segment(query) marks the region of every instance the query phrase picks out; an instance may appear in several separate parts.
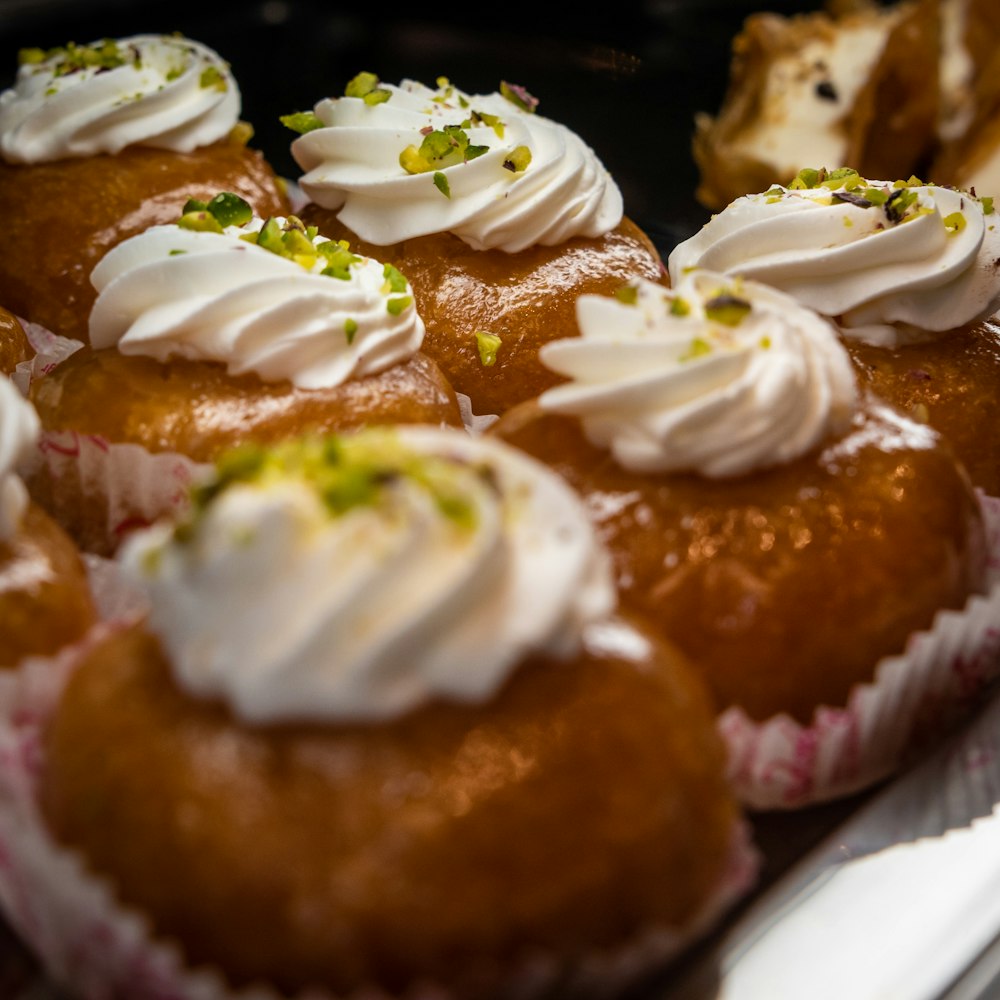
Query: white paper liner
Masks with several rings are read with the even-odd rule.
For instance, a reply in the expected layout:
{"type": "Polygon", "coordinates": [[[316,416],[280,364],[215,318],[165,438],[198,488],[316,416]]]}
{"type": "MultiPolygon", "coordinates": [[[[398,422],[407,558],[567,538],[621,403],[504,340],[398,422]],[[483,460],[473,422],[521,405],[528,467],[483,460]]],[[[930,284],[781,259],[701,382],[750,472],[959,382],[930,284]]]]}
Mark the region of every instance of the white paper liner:
{"type": "Polygon", "coordinates": [[[456,396],[459,406],[461,418],[464,426],[469,433],[476,435],[482,434],[491,426],[499,420],[499,414],[492,414],[478,415],[473,412],[471,398],[466,394],[456,391],[456,396]]]}
{"type": "Polygon", "coordinates": [[[81,341],[63,337],[36,323],[17,317],[35,353],[34,357],[16,366],[11,378],[25,396],[31,381],[45,374],[83,346],[81,341]]]}
{"type": "MultiPolygon", "coordinates": [[[[41,731],[77,661],[118,624],[103,623],[79,644],[50,659],[36,658],[26,661],[18,672],[0,677],[0,904],[7,919],[56,983],[73,986],[74,995],[99,1000],[281,1000],[280,995],[266,985],[234,992],[211,968],[188,968],[174,945],[153,939],[146,919],[118,904],[107,884],[88,872],[76,854],[56,844],[48,833],[35,801],[42,760],[41,731]]],[[[681,951],[707,932],[755,883],[760,857],[750,842],[749,826],[741,821],[736,826],[726,865],[717,888],[685,933],[652,929],[619,948],[591,952],[570,970],[555,954],[526,954],[505,971],[502,986],[504,998],[525,1000],[569,991],[580,997],[616,996],[626,986],[662,968],[681,951]]],[[[451,992],[439,984],[417,983],[394,1000],[449,1000],[451,992]]],[[[391,1000],[380,988],[369,986],[350,993],[350,1000],[391,1000]]],[[[311,990],[298,994],[295,1000],[335,1000],[329,993],[311,990]]]]}
{"type": "Polygon", "coordinates": [[[903,653],[880,660],[872,683],[855,687],[845,708],[820,707],[807,727],[782,714],[762,723],[750,719],[739,707],[730,707],[719,717],[718,726],[729,752],[729,777],[740,801],[754,809],[793,809],[854,793],[885,778],[927,744],[940,737],[973,708],[988,685],[1000,675],[1000,499],[980,495],[987,531],[989,562],[987,594],[972,597],[961,611],[940,611],[930,629],[911,636],[903,653]]]}

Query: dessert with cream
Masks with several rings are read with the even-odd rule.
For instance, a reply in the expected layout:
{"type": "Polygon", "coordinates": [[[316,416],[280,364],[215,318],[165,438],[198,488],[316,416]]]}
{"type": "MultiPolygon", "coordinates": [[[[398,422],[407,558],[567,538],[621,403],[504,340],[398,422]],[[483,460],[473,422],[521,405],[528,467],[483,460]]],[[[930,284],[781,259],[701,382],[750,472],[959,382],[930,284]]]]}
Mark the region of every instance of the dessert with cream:
{"type": "Polygon", "coordinates": [[[14,315],[7,310],[0,307],[0,375],[9,376],[13,374],[18,364],[28,360],[33,356],[34,351],[22,325],[14,315]]]}
{"type": "MultiPolygon", "coordinates": [[[[242,441],[275,441],[309,431],[343,430],[374,423],[462,423],[455,394],[435,364],[420,351],[424,330],[408,281],[396,268],[353,252],[345,243],[326,240],[293,216],[262,219],[240,198],[227,191],[204,203],[190,203],[177,223],[153,227],[113,248],[91,275],[98,296],[90,316],[89,348],[79,351],[32,385],[31,393],[46,431],[89,435],[107,443],[137,445],[151,453],[176,453],[198,463],[209,462],[224,449],[242,441]]],[[[58,512],[86,547],[102,549],[107,528],[63,477],[43,466],[32,478],[32,488],[47,507],[58,512]]],[[[100,511],[107,498],[100,488],[90,497],[100,511]]]]}
{"type": "Polygon", "coordinates": [[[12,668],[28,655],[48,655],[80,637],[97,619],[85,571],[75,546],[53,520],[31,500],[17,469],[29,456],[40,427],[35,412],[6,375],[0,374],[0,623],[0,668],[12,668]]]}
{"type": "Polygon", "coordinates": [[[1000,330],[990,317],[1000,308],[1000,218],[991,199],[911,179],[892,183],[867,180],[852,169],[803,170],[791,184],[739,198],[672,251],[667,264],[674,283],[692,268],[706,268],[767,283],[836,321],[861,378],[881,396],[944,433],[977,484],[993,495],[1000,494],[1000,436],[990,431],[1000,423],[1000,330]]]}
{"type": "MultiPolygon", "coordinates": [[[[155,526],[131,537],[118,556],[124,571],[148,589],[152,608],[145,622],[110,633],[80,659],[46,729],[39,801],[57,840],[82,855],[87,871],[110,885],[116,903],[141,916],[155,942],[178,947],[187,968],[216,971],[233,991],[255,983],[289,996],[313,989],[331,995],[412,995],[417,986],[455,996],[499,996],[529,972],[559,982],[597,953],[613,956],[650,932],[688,927],[721,881],[736,812],[722,775],[722,755],[705,692],[680,656],[642,627],[616,615],[610,567],[579,501],[557,476],[513,448],[454,430],[411,426],[241,449],[223,457],[183,522],[155,526]]],[[[103,970],[109,989],[122,986],[127,970],[103,970]]]]}
{"type": "Polygon", "coordinates": [[[720,707],[739,706],[753,719],[765,720],[782,712],[809,724],[818,705],[844,706],[853,686],[872,679],[879,658],[901,651],[911,632],[929,626],[939,609],[961,607],[985,580],[982,514],[966,475],[935,431],[904,416],[856,386],[852,365],[832,325],[779,290],[748,280],[693,269],[680,275],[672,291],[647,281],[630,284],[618,297],[585,296],[577,303],[581,337],[551,343],[542,350],[543,361],[571,381],[502,416],[494,432],[555,468],[583,495],[599,534],[611,550],[623,603],[644,613],[703,670],[720,707]]]}
{"type": "Polygon", "coordinates": [[[546,340],[573,334],[573,300],[583,292],[609,292],[634,274],[658,280],[662,272],[658,255],[646,236],[623,215],[622,197],[616,184],[590,147],[571,130],[537,113],[537,101],[521,87],[503,83],[496,94],[466,94],[442,77],[433,88],[409,79],[397,85],[380,82],[372,73],[361,73],[348,83],[344,96],[319,101],[312,112],[287,116],[286,123],[303,134],[292,143],[292,153],[304,172],[299,183],[312,202],[301,214],[328,236],[349,239],[402,269],[411,280],[428,331],[425,347],[460,391],[470,396],[475,413],[496,413],[554,383],[554,377],[537,360],[537,347],[546,340]]]}
{"type": "Polygon", "coordinates": [[[7,245],[22,249],[0,257],[0,299],[8,309],[63,336],[86,340],[87,317],[95,294],[89,283],[89,272],[112,246],[152,225],[172,221],[178,204],[192,197],[206,199],[221,189],[235,191],[266,215],[286,213],[289,207],[276,177],[261,155],[246,145],[252,129],[239,120],[241,105],[239,87],[221,56],[199,42],[176,36],[143,35],[47,50],[24,49],[15,85],[0,95],[0,207],[7,245]]]}
{"type": "Polygon", "coordinates": [[[692,150],[700,172],[698,199],[709,208],[719,209],[745,193],[761,190],[773,181],[790,182],[800,169],[819,163],[829,166],[848,163],[873,176],[906,176],[917,169],[934,146],[938,112],[939,0],[919,0],[883,7],[869,4],[841,16],[820,12],[785,17],[769,12],[748,17],[741,33],[734,39],[728,91],[718,115],[698,114],[692,150]]]}

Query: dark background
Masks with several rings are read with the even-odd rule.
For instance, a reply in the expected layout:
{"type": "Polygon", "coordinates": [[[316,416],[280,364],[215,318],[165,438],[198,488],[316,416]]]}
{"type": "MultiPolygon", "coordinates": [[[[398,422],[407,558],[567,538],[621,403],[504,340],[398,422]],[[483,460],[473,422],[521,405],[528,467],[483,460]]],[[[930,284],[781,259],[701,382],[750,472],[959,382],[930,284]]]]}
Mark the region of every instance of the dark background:
{"type": "Polygon", "coordinates": [[[451,3],[334,2],[321,0],[264,0],[206,3],[118,0],[0,0],[0,87],[11,83],[20,46],[46,47],[137,33],[179,31],[214,48],[230,62],[243,94],[243,115],[256,129],[255,143],[285,176],[298,176],[287,147],[294,136],[278,123],[278,115],[310,108],[322,97],[342,93],[345,82],[364,68],[393,83],[407,76],[431,84],[442,74],[466,92],[493,91],[503,79],[526,86],[540,101],[540,113],[569,125],[593,146],[622,188],[627,212],[665,248],[696,230],[709,216],[693,197],[698,177],[689,151],[695,111],[717,111],[727,84],[731,40],[748,14],[763,8],[785,14],[820,8],[823,0],[757,0],[617,0],[603,5],[482,0],[451,3]]]}

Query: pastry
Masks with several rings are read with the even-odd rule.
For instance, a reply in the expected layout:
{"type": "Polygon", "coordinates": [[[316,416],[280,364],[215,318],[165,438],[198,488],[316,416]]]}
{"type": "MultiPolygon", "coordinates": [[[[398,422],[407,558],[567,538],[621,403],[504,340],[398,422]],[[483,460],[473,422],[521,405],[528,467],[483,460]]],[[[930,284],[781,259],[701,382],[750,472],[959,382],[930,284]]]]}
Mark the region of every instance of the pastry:
{"type": "Polygon", "coordinates": [[[736,706],[760,722],[783,712],[808,725],[819,706],[845,706],[854,686],[872,680],[879,658],[902,651],[911,632],[930,626],[940,608],[959,608],[984,585],[985,561],[982,514],[967,477],[938,435],[857,388],[850,363],[831,325],[784,294],[759,284],[696,270],[682,277],[673,291],[640,282],[624,298],[583,297],[578,306],[582,338],[548,344],[542,359],[572,381],[505,415],[491,432],[556,468],[582,495],[613,558],[623,603],[645,614],[701,668],[720,707],[736,706]]]}
{"type": "Polygon", "coordinates": [[[267,215],[288,213],[287,201],[269,164],[246,144],[252,129],[239,121],[240,93],[226,63],[205,45],[182,37],[142,35],[80,46],[24,51],[15,86],[0,95],[0,217],[4,218],[6,246],[17,250],[0,255],[0,301],[10,310],[61,335],[86,341],[87,317],[95,295],[88,278],[92,269],[111,246],[153,225],[172,221],[187,198],[208,199],[221,190],[235,191],[267,215]]]}
{"type": "Polygon", "coordinates": [[[830,171],[804,170],[791,185],[739,198],[671,252],[667,266],[675,283],[692,266],[760,280],[782,290],[837,322],[863,381],[884,398],[944,433],[977,484],[991,495],[1000,495],[1000,398],[1000,327],[990,318],[1000,305],[1000,228],[993,201],[912,179],[906,182],[869,181],[847,168],[830,171]]]}
{"type": "MultiPolygon", "coordinates": [[[[462,424],[456,396],[434,363],[419,351],[424,330],[408,283],[400,272],[316,235],[293,216],[261,220],[239,197],[224,192],[204,207],[192,205],[176,224],[154,227],[111,250],[91,276],[99,296],[90,317],[89,347],[78,351],[30,387],[46,433],[96,439],[102,449],[119,444],[180,456],[193,463],[209,463],[224,449],[246,440],[274,441],[311,431],[343,430],[373,423],[417,422],[462,424]]],[[[87,549],[105,553],[118,539],[107,508],[112,484],[97,485],[83,470],[71,475],[58,461],[61,439],[46,453],[57,465],[44,464],[31,475],[32,492],[87,549]]],[[[112,522],[132,526],[134,512],[127,497],[112,522]]]]}
{"type": "Polygon", "coordinates": [[[97,619],[81,557],[70,540],[40,507],[31,502],[16,469],[31,447],[39,429],[36,414],[5,375],[0,375],[0,669],[18,665],[25,657],[49,655],[82,636],[97,619]]]}
{"type": "Polygon", "coordinates": [[[303,218],[333,238],[344,238],[400,268],[410,279],[428,331],[424,349],[438,362],[457,390],[470,397],[475,414],[500,413],[513,403],[531,397],[557,380],[536,359],[540,343],[574,333],[573,302],[581,292],[611,292],[634,274],[659,281],[663,267],[648,237],[623,215],[622,195],[592,150],[570,130],[536,113],[537,101],[519,87],[503,84],[500,93],[469,96],[441,78],[433,89],[408,79],[398,86],[380,83],[372,74],[361,73],[347,85],[345,96],[320,101],[313,112],[288,116],[286,122],[304,133],[292,145],[292,153],[304,172],[299,184],[313,203],[302,211],[303,218]]]}
{"type": "Polygon", "coordinates": [[[21,324],[15,316],[7,310],[0,307],[0,375],[9,376],[13,374],[18,364],[28,360],[33,356],[34,352],[21,324]]]}
{"type": "Polygon", "coordinates": [[[124,570],[149,588],[149,619],[97,642],[75,670],[47,728],[40,800],[49,827],[166,943],[178,944],[186,966],[218,971],[233,990],[255,983],[294,997],[309,988],[331,995],[410,995],[417,985],[459,998],[505,995],[529,969],[558,982],[599,951],[613,954],[652,929],[687,928],[718,886],[736,818],[705,693],[681,658],[640,626],[616,616],[609,569],[579,503],[557,477],[511,448],[453,430],[402,428],[239,451],[223,458],[187,521],[135,534],[119,556],[124,570]]]}
{"type": "Polygon", "coordinates": [[[831,168],[847,163],[872,176],[908,176],[918,169],[935,144],[939,98],[940,0],[919,0],[882,7],[873,5],[838,16],[819,12],[784,17],[770,12],[751,15],[734,41],[728,91],[718,115],[698,114],[692,150],[701,175],[696,197],[708,208],[721,209],[735,198],[764,188],[774,181],[789,183],[800,169],[818,164],[831,168]]]}

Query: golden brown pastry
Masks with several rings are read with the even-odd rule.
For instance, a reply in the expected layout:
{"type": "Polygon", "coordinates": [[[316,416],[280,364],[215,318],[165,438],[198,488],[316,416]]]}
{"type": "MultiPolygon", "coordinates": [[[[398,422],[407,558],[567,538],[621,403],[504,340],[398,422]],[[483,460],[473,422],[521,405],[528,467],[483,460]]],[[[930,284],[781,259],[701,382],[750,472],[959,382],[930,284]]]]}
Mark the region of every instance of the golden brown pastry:
{"type": "Polygon", "coordinates": [[[623,603],[644,613],[701,668],[720,706],[738,705],[759,721],[784,711],[807,724],[818,705],[843,706],[853,686],[872,679],[879,658],[901,651],[910,633],[930,625],[940,607],[959,608],[983,583],[985,555],[981,512],[967,477],[939,435],[866,394],[855,395],[850,363],[829,326],[782,294],[748,281],[733,285],[720,275],[692,272],[673,294],[639,285],[635,303],[581,301],[582,340],[549,346],[542,358],[575,381],[505,415],[492,431],[553,467],[582,495],[613,558],[623,603]]]}
{"type": "Polygon", "coordinates": [[[0,375],[0,668],[15,667],[28,655],[49,655],[82,636],[97,618],[87,579],[78,551],[63,531],[28,497],[17,469],[29,453],[39,428],[36,414],[5,375],[0,375]]]}
{"type": "Polygon", "coordinates": [[[697,234],[674,248],[668,262],[674,281],[691,267],[704,267],[762,281],[787,292],[836,323],[861,376],[879,395],[943,433],[972,475],[973,483],[994,496],[1000,491],[1000,352],[993,315],[1000,306],[1000,220],[993,199],[918,181],[871,181],[848,168],[835,171],[803,170],[791,185],[740,198],[714,217],[697,234]]]}
{"type": "Polygon", "coordinates": [[[156,937],[179,944],[186,964],[217,969],[234,988],[259,981],[290,996],[310,986],[342,995],[374,987],[399,995],[425,981],[460,997],[500,996],[539,953],[553,961],[556,980],[599,951],[622,949],[655,928],[687,929],[719,886],[736,819],[706,693],[680,656],[637,622],[609,616],[613,590],[578,502],[557,478],[513,450],[460,433],[413,428],[288,448],[228,466],[188,525],[136,535],[121,558],[124,568],[148,579],[153,609],[149,623],[116,633],[90,651],[73,675],[47,731],[40,803],[53,832],[113,887],[122,904],[144,915],[156,937]],[[393,557],[355,561],[358,533],[393,557]],[[416,580],[422,599],[381,601],[382,587],[413,596],[416,580]],[[337,618],[349,606],[351,621],[378,613],[362,631],[337,618]],[[455,568],[468,582],[459,593],[451,588],[455,568]],[[443,614],[449,628],[428,627],[443,614]],[[282,588],[266,584],[280,570],[282,588]]]}
{"type": "MultiPolygon", "coordinates": [[[[462,425],[456,395],[434,362],[419,351],[424,330],[407,281],[397,270],[316,236],[294,217],[254,218],[247,204],[229,192],[211,201],[211,209],[190,211],[177,225],[155,227],[112,250],[93,274],[101,293],[90,318],[92,347],[83,348],[32,384],[30,391],[46,433],[69,432],[112,444],[138,445],[152,453],[175,453],[195,462],[210,462],[225,449],[249,440],[265,443],[303,434],[346,430],[370,424],[413,422],[462,425]]],[[[99,483],[81,471],[71,476],[59,462],[43,464],[31,475],[32,494],[65,525],[84,548],[105,553],[118,539],[107,535],[111,484],[99,483]]]]}
{"type": "Polygon", "coordinates": [[[261,154],[246,145],[252,129],[238,122],[240,93],[227,67],[215,53],[196,42],[172,36],[139,36],[53,50],[25,50],[17,82],[0,111],[0,212],[4,217],[6,246],[18,250],[0,255],[0,299],[9,309],[64,336],[87,341],[87,318],[96,295],[88,280],[95,264],[117,243],[156,224],[174,221],[187,198],[208,199],[222,189],[238,193],[265,215],[284,214],[289,208],[283,188],[261,154]]]}
{"type": "Polygon", "coordinates": [[[664,272],[658,254],[647,236],[624,215],[620,191],[593,151],[572,131],[536,113],[537,101],[522,88],[502,83],[500,93],[473,95],[461,92],[442,77],[434,90],[411,80],[390,86],[363,72],[347,85],[345,96],[319,101],[314,111],[285,119],[303,133],[291,148],[304,173],[299,183],[313,202],[302,216],[332,238],[345,238],[365,251],[395,264],[412,282],[419,309],[427,325],[426,347],[458,391],[469,396],[476,414],[499,413],[556,381],[537,361],[538,346],[549,340],[574,334],[573,302],[582,292],[611,293],[633,275],[661,281],[664,272]],[[398,134],[398,143],[382,141],[388,129],[398,134]]]}
{"type": "Polygon", "coordinates": [[[0,374],[10,376],[18,364],[31,358],[34,352],[22,326],[14,315],[7,310],[0,307],[0,374]]]}

